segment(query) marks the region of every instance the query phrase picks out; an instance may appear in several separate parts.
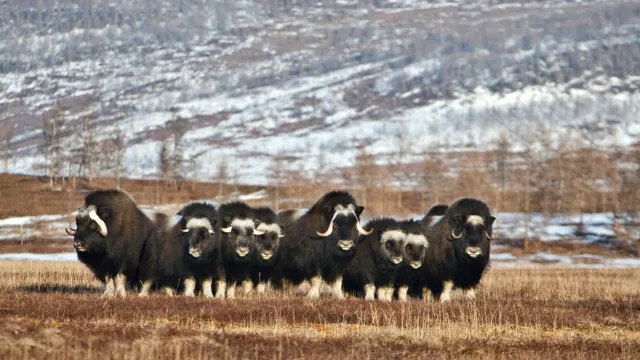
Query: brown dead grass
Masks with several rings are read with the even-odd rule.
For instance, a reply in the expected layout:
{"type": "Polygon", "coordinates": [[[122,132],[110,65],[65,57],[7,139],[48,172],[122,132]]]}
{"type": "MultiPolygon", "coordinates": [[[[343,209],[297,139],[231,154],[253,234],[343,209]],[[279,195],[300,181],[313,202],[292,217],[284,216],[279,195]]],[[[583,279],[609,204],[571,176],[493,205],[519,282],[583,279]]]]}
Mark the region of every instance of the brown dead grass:
{"type": "Polygon", "coordinates": [[[640,345],[640,270],[546,268],[542,269],[493,269],[488,273],[475,303],[456,298],[453,303],[444,305],[432,302],[384,303],[350,299],[342,301],[326,297],[313,302],[300,296],[271,293],[261,297],[249,296],[231,301],[206,300],[201,298],[168,297],[157,294],[143,300],[132,294],[125,299],[109,299],[101,297],[101,287],[81,264],[4,261],[0,266],[0,358],[161,358],[224,358],[228,359],[279,358],[325,359],[330,357],[369,358],[506,358],[510,359],[555,358],[590,359],[635,358],[640,345]]]}

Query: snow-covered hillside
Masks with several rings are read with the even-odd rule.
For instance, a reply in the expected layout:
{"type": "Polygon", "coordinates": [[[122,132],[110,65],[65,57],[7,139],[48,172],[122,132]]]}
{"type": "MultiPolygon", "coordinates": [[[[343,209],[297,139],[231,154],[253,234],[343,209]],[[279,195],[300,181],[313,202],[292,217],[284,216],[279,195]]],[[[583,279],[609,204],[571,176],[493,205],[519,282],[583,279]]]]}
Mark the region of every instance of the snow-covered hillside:
{"type": "Polygon", "coordinates": [[[126,135],[125,172],[129,177],[157,175],[160,143],[167,135],[166,123],[176,115],[188,120],[184,139],[186,156],[194,161],[190,175],[203,179],[212,178],[223,158],[239,183],[266,184],[273,155],[287,155],[286,166],[311,175],[322,162],[336,168],[353,165],[359,142],[365,142],[382,163],[404,142],[409,151],[406,162],[428,150],[483,149],[493,147],[499,135],[506,132],[516,147],[535,142],[532,133],[545,133],[557,142],[589,140],[601,147],[630,145],[640,139],[640,93],[640,4],[632,1],[516,1],[495,5],[487,1],[348,1],[326,2],[294,1],[283,4],[271,1],[204,1],[200,5],[177,1],[163,1],[164,8],[124,1],[95,1],[88,7],[65,1],[37,6],[17,1],[3,1],[0,21],[0,122],[12,123],[13,172],[34,173],[42,164],[42,118],[51,117],[56,100],[67,122],[63,129],[65,150],[82,147],[81,122],[89,115],[91,132],[99,139],[107,139],[119,129],[126,135]]]}

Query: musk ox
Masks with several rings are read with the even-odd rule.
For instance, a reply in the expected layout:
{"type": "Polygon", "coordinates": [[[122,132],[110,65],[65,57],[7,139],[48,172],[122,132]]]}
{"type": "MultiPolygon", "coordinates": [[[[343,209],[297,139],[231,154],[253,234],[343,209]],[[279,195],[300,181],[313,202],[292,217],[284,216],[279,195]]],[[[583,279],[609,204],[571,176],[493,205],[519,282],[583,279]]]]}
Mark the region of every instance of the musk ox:
{"type": "Polygon", "coordinates": [[[79,208],[76,218],[76,229],[67,229],[67,233],[74,237],[74,247],[78,255],[78,259],[89,267],[99,280],[106,283],[105,295],[111,296],[116,295],[125,296],[127,282],[131,285],[137,283],[143,250],[147,242],[155,242],[156,232],[156,225],[137,206],[131,196],[120,190],[110,189],[108,190],[97,190],[87,195],[83,206],[79,208]]]}
{"type": "Polygon", "coordinates": [[[422,287],[421,278],[422,272],[420,271],[425,262],[427,251],[430,245],[421,220],[404,220],[399,223],[401,229],[407,233],[403,245],[403,262],[398,270],[395,284],[398,291],[398,300],[402,301],[406,301],[408,292],[411,291],[412,296],[419,297],[422,287]]]}
{"type": "Polygon", "coordinates": [[[222,291],[226,288],[226,298],[234,298],[236,286],[249,278],[249,274],[253,261],[251,252],[254,247],[253,243],[254,229],[254,210],[244,202],[230,202],[220,206],[218,210],[218,215],[221,234],[221,247],[224,272],[225,276],[218,284],[218,291],[222,291]]]}
{"type": "Polygon", "coordinates": [[[281,239],[280,248],[280,257],[273,278],[274,285],[280,286],[282,277],[296,285],[306,280],[310,281],[311,287],[307,295],[310,298],[317,298],[320,294],[320,289],[323,280],[331,284],[333,295],[338,298],[344,298],[342,287],[342,274],[345,268],[355,255],[360,234],[369,235],[373,231],[365,231],[360,224],[359,218],[365,207],[358,205],[353,197],[347,191],[331,191],[323,196],[305,213],[283,229],[285,237],[281,239]]]}
{"type": "MultiPolygon", "coordinates": [[[[155,269],[144,279],[140,296],[146,296],[153,285],[164,289],[167,294],[173,295],[176,290],[184,289],[184,296],[195,296],[196,285],[200,286],[203,297],[213,297],[212,286],[213,281],[220,279],[222,272],[222,264],[217,224],[218,216],[216,209],[212,204],[204,202],[191,202],[184,207],[176,214],[181,217],[179,222],[167,229],[167,225],[158,224],[159,232],[161,240],[157,245],[144,252],[147,259],[155,265],[147,267],[155,269]]],[[[218,297],[223,296],[217,293],[218,297]]]]}
{"type": "Polygon", "coordinates": [[[374,300],[374,295],[377,288],[377,299],[384,301],[391,301],[393,297],[396,274],[403,260],[403,251],[404,243],[407,233],[400,226],[397,221],[391,218],[381,218],[370,221],[364,228],[374,232],[369,235],[361,235],[357,251],[354,258],[348,265],[343,274],[343,283],[346,291],[358,293],[364,291],[366,300],[374,300]]]}
{"type": "Polygon", "coordinates": [[[493,238],[492,229],[495,218],[491,214],[488,206],[480,200],[469,198],[463,198],[454,202],[446,211],[443,217],[426,232],[431,243],[425,260],[428,265],[423,268],[424,282],[435,298],[443,302],[450,301],[453,287],[461,288],[468,299],[474,299],[476,287],[488,266],[490,253],[490,242],[493,238]]]}
{"type": "Polygon", "coordinates": [[[280,239],[284,236],[280,227],[277,216],[270,208],[264,207],[253,208],[255,225],[254,236],[254,241],[253,262],[250,273],[251,281],[256,287],[257,293],[263,293],[274,269],[279,257],[279,249],[280,239]]]}

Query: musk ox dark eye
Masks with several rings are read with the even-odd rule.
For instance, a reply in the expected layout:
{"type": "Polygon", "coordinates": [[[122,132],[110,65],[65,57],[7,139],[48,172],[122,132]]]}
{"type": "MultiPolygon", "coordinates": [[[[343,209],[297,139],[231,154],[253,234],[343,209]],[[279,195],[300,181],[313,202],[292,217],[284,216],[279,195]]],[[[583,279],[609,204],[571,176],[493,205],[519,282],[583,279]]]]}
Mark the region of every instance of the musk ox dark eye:
{"type": "Polygon", "coordinates": [[[89,228],[93,230],[97,229],[97,224],[94,222],[90,222],[89,227],[91,227],[89,228]]]}

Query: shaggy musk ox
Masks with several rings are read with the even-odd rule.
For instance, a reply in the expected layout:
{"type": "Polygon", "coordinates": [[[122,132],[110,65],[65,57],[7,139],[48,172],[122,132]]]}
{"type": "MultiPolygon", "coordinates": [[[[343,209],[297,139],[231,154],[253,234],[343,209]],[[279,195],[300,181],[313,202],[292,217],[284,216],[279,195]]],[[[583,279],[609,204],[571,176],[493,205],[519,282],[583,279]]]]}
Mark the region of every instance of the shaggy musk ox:
{"type": "Polygon", "coordinates": [[[404,243],[407,233],[400,226],[397,221],[391,218],[372,219],[364,228],[374,232],[369,235],[361,235],[357,251],[354,258],[348,265],[343,275],[343,283],[346,291],[358,293],[364,291],[366,300],[374,300],[374,294],[377,288],[377,299],[385,301],[391,301],[393,297],[394,287],[397,271],[402,264],[404,243]]]}
{"type": "Polygon", "coordinates": [[[253,264],[250,273],[251,281],[256,287],[258,293],[264,293],[268,281],[279,257],[279,248],[280,238],[284,237],[276,215],[270,208],[264,207],[253,208],[255,225],[254,236],[253,264]]]}
{"type": "Polygon", "coordinates": [[[216,209],[213,205],[205,202],[192,202],[181,209],[177,214],[181,218],[179,222],[167,229],[166,218],[158,218],[161,240],[154,246],[150,246],[148,251],[145,251],[145,259],[155,265],[147,267],[155,269],[144,279],[140,296],[146,296],[153,285],[163,289],[168,295],[172,295],[183,287],[185,296],[195,296],[196,284],[199,284],[204,297],[213,297],[212,288],[212,282],[219,279],[222,274],[219,241],[217,225],[218,218],[216,209]]]}
{"type": "Polygon", "coordinates": [[[475,289],[488,266],[490,253],[490,242],[493,238],[492,233],[492,226],[495,220],[486,204],[480,200],[469,198],[464,198],[456,201],[449,207],[443,217],[427,231],[430,244],[426,259],[428,266],[424,267],[424,282],[431,292],[433,296],[443,302],[449,301],[454,286],[463,289],[467,298],[475,299],[475,289]]]}
{"type": "Polygon", "coordinates": [[[403,262],[398,271],[395,284],[398,291],[398,300],[403,301],[407,301],[407,295],[410,289],[412,296],[419,296],[422,288],[421,279],[421,269],[425,262],[427,251],[430,245],[423,226],[422,221],[414,220],[404,220],[399,222],[400,228],[407,233],[404,243],[403,250],[403,262]]]}
{"type": "Polygon", "coordinates": [[[235,293],[236,285],[248,279],[252,264],[252,256],[251,251],[254,247],[253,243],[254,229],[254,210],[244,202],[230,202],[220,206],[218,210],[218,215],[221,234],[221,250],[225,277],[218,284],[217,292],[223,292],[226,288],[226,298],[235,298],[235,293]]]}
{"type": "Polygon", "coordinates": [[[133,199],[126,193],[119,190],[111,189],[94,191],[86,196],[83,206],[79,208],[76,218],[76,229],[67,229],[67,233],[74,236],[74,247],[78,255],[78,259],[90,268],[97,278],[106,284],[105,295],[111,296],[116,295],[125,296],[127,282],[131,285],[137,283],[143,250],[147,243],[156,241],[156,225],[137,206],[133,199]]]}
{"type": "Polygon", "coordinates": [[[332,286],[334,297],[344,298],[342,290],[342,274],[345,268],[355,255],[360,234],[369,235],[372,231],[365,231],[358,220],[365,207],[357,205],[356,200],[346,191],[332,191],[323,196],[304,214],[283,228],[285,237],[281,239],[280,250],[280,258],[273,277],[276,286],[280,286],[282,277],[297,285],[305,280],[310,280],[311,286],[307,297],[314,298],[319,297],[323,279],[332,286]]]}

